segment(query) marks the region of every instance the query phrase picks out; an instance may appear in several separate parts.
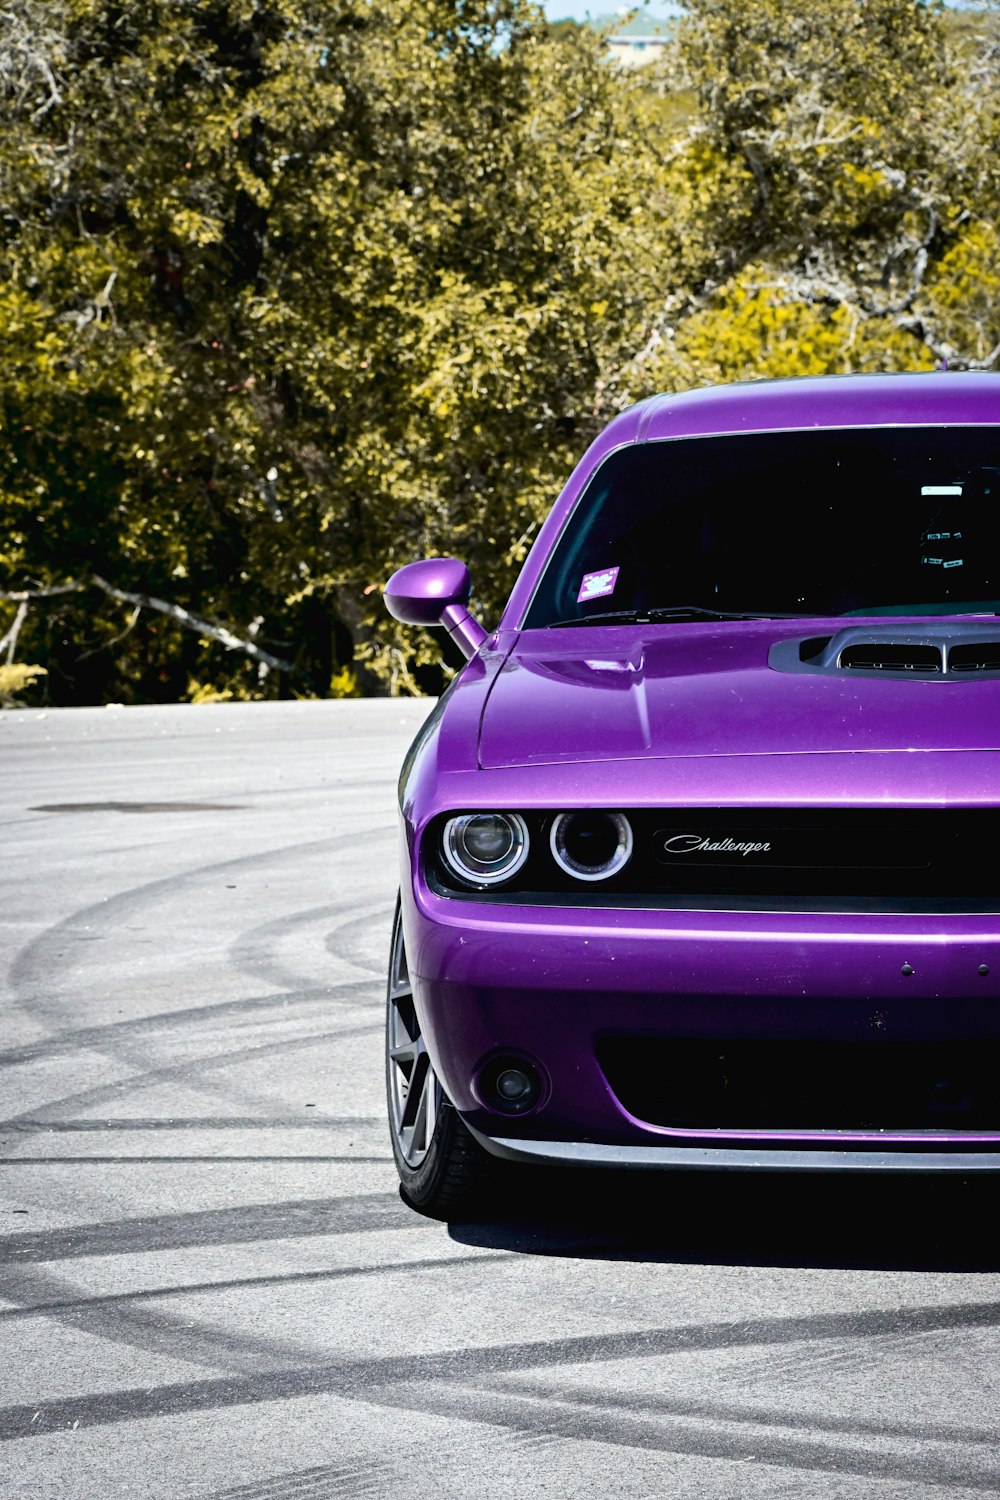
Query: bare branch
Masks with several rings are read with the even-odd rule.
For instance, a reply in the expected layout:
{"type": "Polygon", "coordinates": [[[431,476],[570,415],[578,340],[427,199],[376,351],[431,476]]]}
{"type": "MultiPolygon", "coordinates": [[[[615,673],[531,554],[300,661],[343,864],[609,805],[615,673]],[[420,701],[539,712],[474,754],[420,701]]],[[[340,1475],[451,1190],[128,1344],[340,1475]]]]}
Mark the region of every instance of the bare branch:
{"type": "Polygon", "coordinates": [[[25,3],[0,11],[0,94],[13,102],[16,108],[25,110],[34,123],[63,101],[55,69],[63,40],[57,24],[62,20],[59,8],[49,4],[25,3]]]}
{"type": "Polygon", "coordinates": [[[127,637],[137,624],[141,614],[141,606],[135,606],[124,629],[117,634],[109,641],[82,653],[79,660],[86,660],[103,651],[108,651],[127,637]]]}
{"type": "Polygon", "coordinates": [[[0,600],[18,603],[29,603],[35,600],[39,600],[81,591],[87,586],[86,581],[72,580],[62,584],[43,587],[36,589],[13,591],[0,591],[0,600]]]}
{"type": "Polygon", "coordinates": [[[19,634],[27,615],[29,606],[27,600],[22,600],[19,604],[12,625],[0,640],[0,653],[7,649],[7,665],[12,664],[19,634]]]}
{"type": "Polygon", "coordinates": [[[42,59],[35,63],[49,89],[49,94],[43,103],[36,108],[31,117],[33,121],[37,121],[57,105],[62,103],[62,97],[55,77],[46,60],[42,59]]]}
{"type": "Polygon", "coordinates": [[[139,608],[148,608],[168,616],[187,628],[217,641],[229,650],[240,652],[269,669],[292,673],[296,670],[291,663],[264,650],[253,641],[236,635],[225,627],[215,624],[177,605],[146,594],[136,593],[120,589],[94,573],[90,582],[110,597],[139,608]]]}
{"type": "MultiPolygon", "coordinates": [[[[112,322],[115,323],[114,308],[110,297],[117,278],[117,272],[113,268],[104,286],[93,298],[87,301],[81,309],[65,311],[59,315],[60,321],[71,323],[79,332],[91,322],[101,323],[104,311],[109,312],[112,322]]],[[[81,224],[80,233],[82,238],[91,238],[81,224]]]]}
{"type": "Polygon", "coordinates": [[[296,669],[292,663],[269,652],[257,645],[253,638],[263,621],[259,618],[250,625],[247,638],[191,612],[179,605],[147,594],[123,590],[94,573],[89,579],[72,581],[31,590],[0,591],[0,600],[16,603],[20,606],[11,629],[0,643],[0,650],[9,646],[11,631],[15,642],[23,621],[22,612],[31,602],[83,591],[89,586],[94,586],[118,602],[132,605],[135,612],[124,634],[134,626],[140,609],[150,609],[172,618],[184,627],[218,642],[228,650],[244,654],[265,670],[283,671],[295,675],[296,669]]]}

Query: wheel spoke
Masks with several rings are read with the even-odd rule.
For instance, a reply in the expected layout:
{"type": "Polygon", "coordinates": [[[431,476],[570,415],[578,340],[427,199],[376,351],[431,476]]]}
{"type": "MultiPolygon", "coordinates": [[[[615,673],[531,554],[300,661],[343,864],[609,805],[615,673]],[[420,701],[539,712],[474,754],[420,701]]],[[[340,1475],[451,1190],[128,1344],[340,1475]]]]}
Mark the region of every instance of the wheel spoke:
{"type": "Polygon", "coordinates": [[[404,1031],[402,1038],[390,1037],[388,1047],[389,1057],[402,1065],[413,1062],[419,1054],[424,1051],[421,1036],[414,1039],[410,1038],[404,1031]]]}
{"type": "Polygon", "coordinates": [[[422,1086],[412,1092],[408,1104],[412,1101],[414,1105],[410,1117],[411,1123],[411,1141],[413,1150],[426,1151],[427,1147],[427,1103],[428,1095],[426,1071],[421,1081],[422,1086]]]}
{"type": "Polygon", "coordinates": [[[386,1058],[391,1125],[399,1152],[408,1166],[418,1168],[430,1148],[439,1112],[441,1091],[425,1045],[415,1007],[406,961],[401,926],[397,921],[390,961],[386,1045],[386,1058]]]}
{"type": "Polygon", "coordinates": [[[400,932],[399,940],[394,943],[391,957],[389,991],[390,999],[399,1000],[412,995],[405,952],[400,932]]]}
{"type": "Polygon", "coordinates": [[[428,1067],[429,1080],[433,1084],[425,1089],[425,1126],[426,1148],[429,1148],[436,1127],[441,1093],[440,1087],[432,1068],[428,1067]]]}
{"type": "Polygon", "coordinates": [[[401,1127],[415,1129],[423,1108],[429,1067],[429,1060],[424,1052],[415,1059],[413,1068],[408,1077],[405,1103],[401,1119],[401,1127]]]}

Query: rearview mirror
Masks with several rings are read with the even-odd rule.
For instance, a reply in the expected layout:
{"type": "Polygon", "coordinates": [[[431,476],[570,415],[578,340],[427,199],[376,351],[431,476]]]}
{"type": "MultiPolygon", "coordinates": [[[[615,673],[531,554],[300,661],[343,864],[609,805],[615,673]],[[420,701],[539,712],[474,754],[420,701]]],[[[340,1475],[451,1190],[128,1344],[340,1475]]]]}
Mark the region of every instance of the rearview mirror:
{"type": "Polygon", "coordinates": [[[408,564],[395,572],[386,585],[384,600],[391,615],[402,623],[419,626],[445,628],[467,658],[474,657],[488,634],[469,612],[468,603],[471,591],[471,577],[465,564],[454,558],[432,558],[408,564]]]}

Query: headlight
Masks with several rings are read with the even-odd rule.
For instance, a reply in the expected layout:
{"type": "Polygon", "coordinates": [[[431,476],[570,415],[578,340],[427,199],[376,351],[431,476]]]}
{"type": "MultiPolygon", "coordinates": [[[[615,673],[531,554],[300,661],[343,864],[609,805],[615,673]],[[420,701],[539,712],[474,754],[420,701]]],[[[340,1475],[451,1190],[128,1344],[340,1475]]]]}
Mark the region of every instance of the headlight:
{"type": "Polygon", "coordinates": [[[608,812],[577,812],[559,814],[552,824],[550,842],[553,858],[562,870],[576,879],[586,881],[599,881],[611,878],[626,865],[632,854],[633,836],[630,823],[623,814],[608,812]]]}
{"type": "Polygon", "coordinates": [[[523,818],[516,814],[490,812],[458,816],[448,820],[443,830],[442,847],[445,860],[450,868],[463,882],[475,886],[490,886],[508,880],[521,869],[527,858],[529,846],[528,830],[523,818]]]}

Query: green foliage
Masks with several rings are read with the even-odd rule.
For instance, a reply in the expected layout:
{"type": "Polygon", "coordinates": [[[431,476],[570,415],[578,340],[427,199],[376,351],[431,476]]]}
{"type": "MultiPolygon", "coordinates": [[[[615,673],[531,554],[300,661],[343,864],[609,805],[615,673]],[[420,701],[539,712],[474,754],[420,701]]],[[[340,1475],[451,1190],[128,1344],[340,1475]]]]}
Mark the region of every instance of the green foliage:
{"type": "MultiPolygon", "coordinates": [[[[539,524],[587,440],[617,407],[657,389],[756,376],[993,363],[1000,343],[997,12],[959,18],[913,0],[690,0],[663,63],[629,77],[608,65],[590,28],[549,26],[526,0],[132,0],[8,0],[0,27],[0,589],[36,591],[77,580],[80,589],[34,602],[14,633],[19,652],[45,664],[53,701],[206,699],[434,689],[448,676],[436,635],[398,629],[383,611],[379,592],[392,568],[417,556],[456,552],[470,563],[483,620],[493,620],[539,524]],[[246,657],[206,621],[293,665],[291,674],[246,657]],[[114,589],[188,609],[196,623],[114,598],[114,589]]],[[[0,603],[0,636],[12,626],[15,605],[0,603]]]]}
{"type": "Polygon", "coordinates": [[[890,371],[933,367],[933,355],[889,319],[861,318],[849,305],[832,301],[813,302],[794,295],[764,266],[756,265],[729,280],[707,305],[682,321],[673,341],[663,347],[651,364],[651,380],[659,388],[680,388],[705,381],[718,382],[758,378],[762,375],[785,377],[870,370],[890,371]]]}
{"type": "MultiPolygon", "coordinates": [[[[3,287],[0,306],[8,353],[0,378],[2,575],[10,588],[100,573],[119,587],[169,599],[292,658],[304,684],[321,693],[351,663],[365,685],[404,680],[438,658],[438,643],[413,644],[383,613],[378,591],[393,566],[418,554],[460,549],[470,558],[487,614],[495,612],[517,568],[517,544],[549,505],[592,422],[593,392],[601,367],[635,340],[644,285],[636,232],[656,212],[635,204],[630,161],[638,148],[628,102],[587,31],[551,36],[538,11],[521,0],[417,0],[404,8],[355,0],[182,3],[65,0],[47,7],[21,2],[20,74],[9,68],[0,147],[3,287]]],[[[54,697],[183,697],[190,679],[243,694],[291,687],[146,611],[124,637],[122,608],[90,593],[34,610],[21,639],[49,663],[54,697]]]]}
{"type": "Polygon", "coordinates": [[[0,663],[0,707],[18,706],[18,696],[35,683],[40,677],[45,675],[45,669],[39,666],[22,663],[0,663]]]}
{"type": "Polygon", "coordinates": [[[340,671],[334,674],[330,679],[328,696],[332,698],[356,698],[361,696],[361,691],[357,676],[350,667],[343,667],[340,671]]]}
{"type": "Polygon", "coordinates": [[[927,276],[926,296],[934,305],[938,322],[951,347],[965,352],[974,359],[991,363],[990,354],[1000,346],[1000,241],[995,222],[969,218],[957,224],[948,239],[948,247],[927,276]]]}
{"type": "Polygon", "coordinates": [[[660,73],[659,90],[693,89],[695,114],[678,135],[668,166],[686,275],[667,300],[641,356],[618,373],[620,395],[716,380],[785,375],[991,363],[1000,338],[995,291],[997,189],[995,139],[996,27],[990,15],[959,25],[935,4],[914,0],[820,0],[805,8],[790,0],[692,0],[679,27],[678,46],[660,73]]]}

